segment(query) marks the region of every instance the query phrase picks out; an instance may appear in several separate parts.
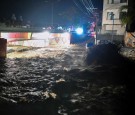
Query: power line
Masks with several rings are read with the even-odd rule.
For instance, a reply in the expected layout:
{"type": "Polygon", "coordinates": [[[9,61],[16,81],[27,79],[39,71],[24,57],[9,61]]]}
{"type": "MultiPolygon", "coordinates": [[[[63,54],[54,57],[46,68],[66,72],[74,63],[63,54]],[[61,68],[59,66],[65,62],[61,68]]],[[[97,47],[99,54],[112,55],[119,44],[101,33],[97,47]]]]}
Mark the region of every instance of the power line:
{"type": "Polygon", "coordinates": [[[88,16],[93,15],[94,17],[94,10],[96,9],[93,4],[91,0],[73,0],[73,1],[78,8],[86,15],[88,16]]]}

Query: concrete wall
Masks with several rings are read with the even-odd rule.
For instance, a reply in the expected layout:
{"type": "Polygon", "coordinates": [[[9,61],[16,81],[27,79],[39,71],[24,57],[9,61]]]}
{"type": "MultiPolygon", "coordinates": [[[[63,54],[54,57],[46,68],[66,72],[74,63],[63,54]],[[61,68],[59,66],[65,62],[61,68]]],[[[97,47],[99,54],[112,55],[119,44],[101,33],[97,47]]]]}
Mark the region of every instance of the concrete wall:
{"type": "Polygon", "coordinates": [[[1,37],[7,39],[8,45],[20,45],[25,46],[40,47],[56,46],[68,47],[66,46],[70,45],[70,33],[57,33],[41,32],[1,32],[1,37]]]}
{"type": "Polygon", "coordinates": [[[117,45],[118,44],[123,44],[124,42],[124,35],[113,35],[113,40],[112,37],[112,35],[102,34],[98,34],[97,37],[97,44],[108,43],[108,42],[112,42],[112,39],[117,45]]]}

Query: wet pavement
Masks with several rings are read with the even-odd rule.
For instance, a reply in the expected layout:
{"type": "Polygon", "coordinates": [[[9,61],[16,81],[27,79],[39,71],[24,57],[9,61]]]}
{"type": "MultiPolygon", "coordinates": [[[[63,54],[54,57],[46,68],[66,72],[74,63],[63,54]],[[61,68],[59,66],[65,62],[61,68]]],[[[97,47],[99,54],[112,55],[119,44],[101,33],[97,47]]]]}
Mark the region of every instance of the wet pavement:
{"type": "Polygon", "coordinates": [[[6,59],[0,59],[0,112],[3,115],[7,115],[11,114],[16,115],[62,115],[122,115],[126,114],[126,112],[130,110],[130,104],[132,97],[129,100],[130,93],[132,92],[128,90],[134,86],[130,85],[129,86],[129,82],[134,83],[132,80],[131,66],[129,63],[125,66],[107,65],[96,64],[88,65],[86,61],[87,53],[85,46],[72,45],[72,46],[65,48],[41,48],[25,50],[19,49],[14,50],[10,48],[6,59]],[[130,78],[127,80],[127,76],[130,78]]]}

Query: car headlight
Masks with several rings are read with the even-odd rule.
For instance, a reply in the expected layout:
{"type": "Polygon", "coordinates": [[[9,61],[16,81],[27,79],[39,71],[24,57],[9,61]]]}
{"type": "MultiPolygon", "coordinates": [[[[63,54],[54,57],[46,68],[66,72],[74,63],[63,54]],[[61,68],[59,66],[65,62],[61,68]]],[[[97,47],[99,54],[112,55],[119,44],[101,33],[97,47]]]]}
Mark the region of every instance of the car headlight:
{"type": "Polygon", "coordinates": [[[83,28],[77,28],[76,31],[77,34],[79,35],[83,34],[83,28]]]}

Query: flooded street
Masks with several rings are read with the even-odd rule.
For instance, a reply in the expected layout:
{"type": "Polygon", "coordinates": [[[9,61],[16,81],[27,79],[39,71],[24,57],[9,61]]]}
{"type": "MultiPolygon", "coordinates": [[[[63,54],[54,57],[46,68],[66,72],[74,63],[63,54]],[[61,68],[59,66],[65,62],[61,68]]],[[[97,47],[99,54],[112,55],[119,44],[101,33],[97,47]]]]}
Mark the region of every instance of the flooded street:
{"type": "Polygon", "coordinates": [[[87,56],[87,52],[85,46],[74,46],[74,45],[67,48],[43,48],[31,49],[27,51],[19,50],[12,51],[10,48],[7,55],[7,59],[0,59],[0,112],[3,115],[122,115],[127,114],[126,112],[130,110],[130,102],[133,96],[129,97],[131,92],[132,93],[129,89],[133,87],[134,83],[133,78],[132,71],[130,63],[126,63],[126,65],[108,65],[94,64],[88,65],[85,60],[87,56]]]}

